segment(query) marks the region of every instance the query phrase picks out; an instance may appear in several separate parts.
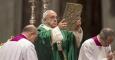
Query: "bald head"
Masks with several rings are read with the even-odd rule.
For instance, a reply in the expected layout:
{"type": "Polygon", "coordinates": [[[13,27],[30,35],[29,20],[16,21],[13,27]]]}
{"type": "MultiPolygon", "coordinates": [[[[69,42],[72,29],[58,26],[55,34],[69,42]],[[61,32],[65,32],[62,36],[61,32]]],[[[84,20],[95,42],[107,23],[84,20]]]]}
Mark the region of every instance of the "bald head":
{"type": "Polygon", "coordinates": [[[36,32],[37,30],[37,28],[33,25],[28,25],[24,27],[23,32],[36,32]]]}
{"type": "Polygon", "coordinates": [[[26,35],[26,37],[29,41],[34,42],[36,37],[37,37],[37,28],[33,25],[28,25],[24,27],[22,34],[26,35]]]}

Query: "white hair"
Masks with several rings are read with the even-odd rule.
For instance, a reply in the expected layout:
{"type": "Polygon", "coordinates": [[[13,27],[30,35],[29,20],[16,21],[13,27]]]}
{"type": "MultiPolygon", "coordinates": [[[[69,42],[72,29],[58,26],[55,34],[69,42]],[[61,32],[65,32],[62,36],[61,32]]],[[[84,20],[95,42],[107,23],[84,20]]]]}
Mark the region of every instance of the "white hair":
{"type": "Polygon", "coordinates": [[[44,24],[45,24],[46,18],[49,13],[50,12],[54,10],[47,10],[43,13],[42,22],[44,24]]]}

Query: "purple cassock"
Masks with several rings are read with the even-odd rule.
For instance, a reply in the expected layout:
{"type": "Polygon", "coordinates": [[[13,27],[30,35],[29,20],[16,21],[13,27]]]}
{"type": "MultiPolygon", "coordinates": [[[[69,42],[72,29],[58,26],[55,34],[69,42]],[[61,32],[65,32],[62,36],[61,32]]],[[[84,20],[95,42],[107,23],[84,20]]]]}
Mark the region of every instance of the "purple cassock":
{"type": "Polygon", "coordinates": [[[94,37],[93,38],[93,39],[96,45],[98,46],[102,46],[98,39],[97,40],[97,36],[96,36],[94,37]]]}
{"type": "Polygon", "coordinates": [[[22,34],[18,34],[20,35],[16,35],[14,38],[13,37],[11,41],[18,41],[23,38],[27,38],[22,34]]]}

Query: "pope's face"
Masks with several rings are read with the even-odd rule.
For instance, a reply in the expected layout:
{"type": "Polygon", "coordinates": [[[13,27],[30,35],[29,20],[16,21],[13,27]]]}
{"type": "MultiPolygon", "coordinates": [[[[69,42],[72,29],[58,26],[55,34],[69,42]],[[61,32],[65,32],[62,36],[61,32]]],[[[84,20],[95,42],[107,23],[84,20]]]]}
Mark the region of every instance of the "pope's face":
{"type": "Polygon", "coordinates": [[[56,27],[57,25],[57,15],[54,11],[50,11],[52,12],[49,12],[46,18],[47,24],[52,28],[56,27]]]}

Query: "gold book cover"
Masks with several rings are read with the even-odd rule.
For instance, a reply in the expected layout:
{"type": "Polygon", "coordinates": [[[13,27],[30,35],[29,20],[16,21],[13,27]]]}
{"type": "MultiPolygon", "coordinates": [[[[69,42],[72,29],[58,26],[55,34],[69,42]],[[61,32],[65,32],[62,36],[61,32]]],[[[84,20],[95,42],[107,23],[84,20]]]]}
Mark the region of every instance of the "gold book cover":
{"type": "Polygon", "coordinates": [[[75,29],[76,25],[76,20],[81,19],[81,14],[83,6],[81,4],[73,3],[67,3],[66,6],[63,16],[63,20],[64,19],[67,21],[68,25],[68,26],[63,29],[65,29],[71,31],[73,31],[75,29]]]}

